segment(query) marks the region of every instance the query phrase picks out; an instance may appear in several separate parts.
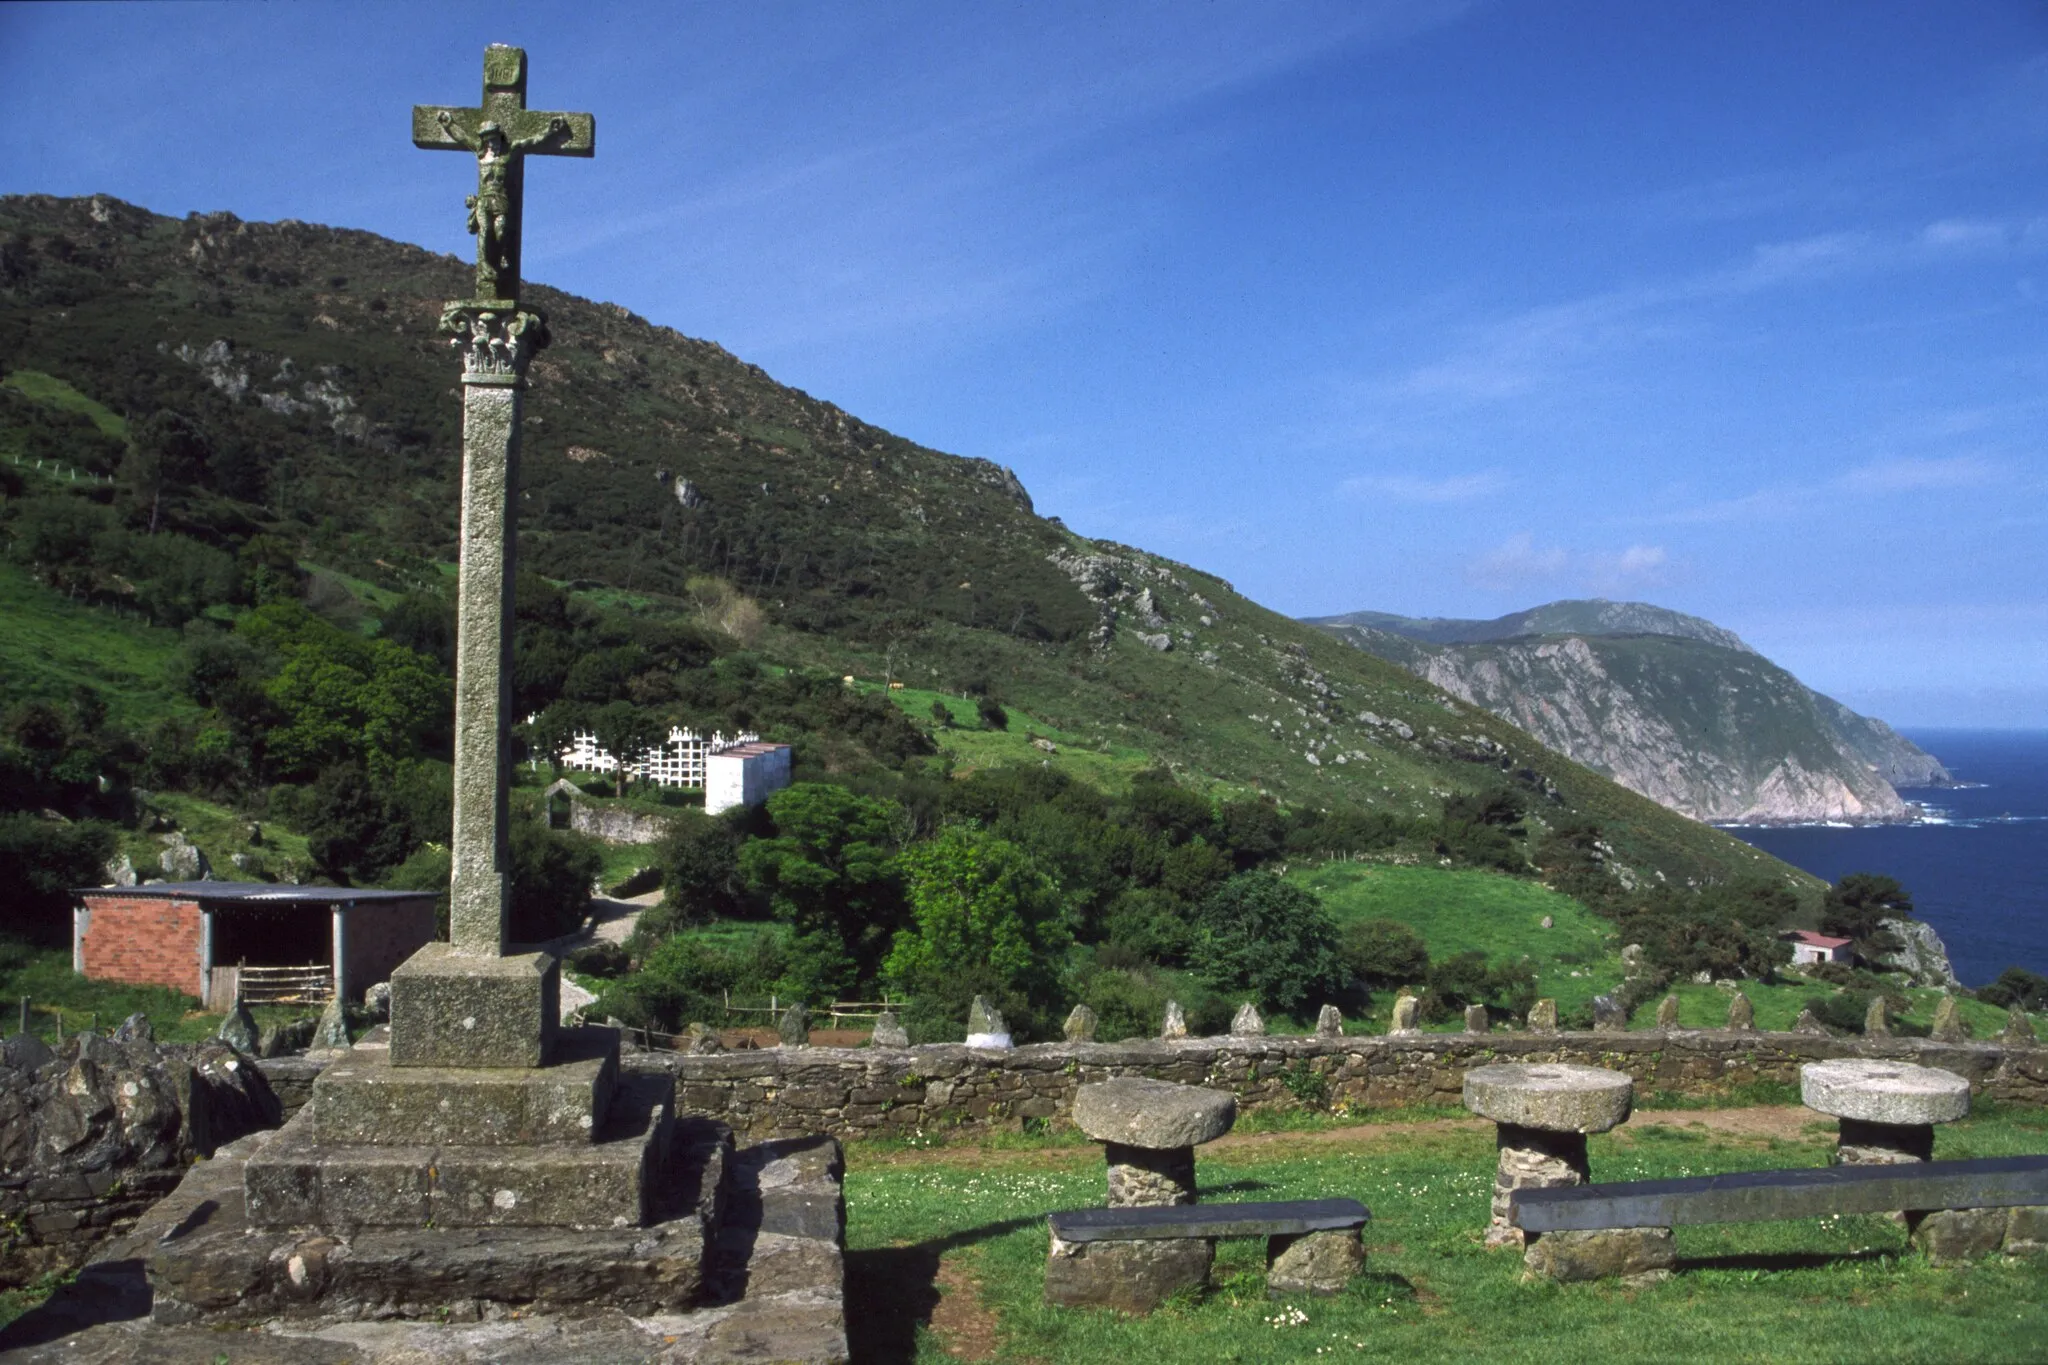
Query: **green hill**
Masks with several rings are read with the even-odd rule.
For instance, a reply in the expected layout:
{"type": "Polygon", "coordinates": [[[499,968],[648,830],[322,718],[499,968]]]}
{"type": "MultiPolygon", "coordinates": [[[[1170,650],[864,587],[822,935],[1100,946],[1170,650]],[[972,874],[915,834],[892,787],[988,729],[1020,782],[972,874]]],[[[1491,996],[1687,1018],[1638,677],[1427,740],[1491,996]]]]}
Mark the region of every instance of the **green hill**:
{"type": "MultiPolygon", "coordinates": [[[[523,562],[582,600],[637,619],[701,617],[704,577],[720,578],[760,608],[745,642],[778,664],[906,683],[928,696],[998,695],[1071,751],[1163,765],[1199,783],[1301,805],[1434,814],[1446,794],[1514,786],[1534,805],[1530,841],[1566,822],[1597,821],[1627,876],[1686,884],[1761,872],[1803,887],[1811,880],[1739,842],[1629,792],[1408,672],[1238,596],[1226,581],[1141,550],[1084,538],[1041,516],[1010,470],[924,448],[773,380],[717,346],[649,323],[624,309],[533,286],[529,302],[547,311],[555,343],[534,362],[520,496],[523,562]]],[[[108,199],[0,199],[0,470],[16,469],[16,496],[70,497],[112,509],[135,536],[147,525],[250,560],[252,546],[280,546],[377,611],[409,593],[444,591],[457,514],[459,412],[449,351],[435,329],[442,301],[467,287],[464,263],[361,232],[299,223],[251,224],[222,213],[174,220],[108,199]],[[101,412],[141,434],[129,443],[107,429],[101,412]],[[46,462],[43,474],[4,464],[10,454],[46,462]]],[[[11,522],[12,556],[45,583],[44,618],[67,591],[113,633],[108,603],[170,623],[215,609],[196,550],[183,597],[40,564],[11,522]]],[[[120,689],[139,706],[175,706],[138,665],[120,689]]],[[[119,670],[105,641],[48,668],[119,670]]],[[[35,690],[39,656],[8,654],[9,680],[35,690]]]]}

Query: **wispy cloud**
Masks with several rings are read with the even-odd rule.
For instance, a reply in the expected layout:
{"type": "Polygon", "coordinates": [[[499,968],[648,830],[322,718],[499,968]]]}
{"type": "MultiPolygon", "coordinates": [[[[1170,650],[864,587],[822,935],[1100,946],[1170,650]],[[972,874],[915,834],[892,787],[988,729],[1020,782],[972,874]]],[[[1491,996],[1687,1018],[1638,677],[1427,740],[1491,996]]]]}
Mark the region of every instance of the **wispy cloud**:
{"type": "Polygon", "coordinates": [[[1394,474],[1363,475],[1343,480],[1338,487],[1341,494],[1354,497],[1377,497],[1407,503],[1438,504],[1474,500],[1505,491],[1512,484],[1507,475],[1497,469],[1432,479],[1412,475],[1394,474]]]}
{"type": "Polygon", "coordinates": [[[1637,590],[1664,582],[1672,562],[1664,546],[1635,544],[1618,551],[1572,551],[1560,546],[1539,545],[1532,533],[1519,533],[1473,559],[1466,567],[1466,579],[1475,586],[1498,591],[1520,591],[1565,583],[1584,590],[1603,593],[1637,590]]]}
{"type": "Polygon", "coordinates": [[[1655,523],[1734,523],[1779,520],[1812,515],[1848,496],[1876,498],[1904,494],[1980,489],[2013,485],[2018,477],[2010,463],[1978,454],[1936,458],[1887,458],[1866,462],[1820,482],[1772,485],[1741,496],[1702,503],[1650,518],[1655,523]]]}

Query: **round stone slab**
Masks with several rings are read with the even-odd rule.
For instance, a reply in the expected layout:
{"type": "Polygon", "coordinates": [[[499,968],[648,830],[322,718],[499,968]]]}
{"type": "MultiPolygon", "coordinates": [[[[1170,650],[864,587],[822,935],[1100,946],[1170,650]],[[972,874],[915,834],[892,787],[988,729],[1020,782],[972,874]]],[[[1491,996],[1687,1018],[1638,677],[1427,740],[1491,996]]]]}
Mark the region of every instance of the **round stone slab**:
{"type": "Polygon", "coordinates": [[[1078,1087],[1072,1109],[1073,1122],[1092,1140],[1148,1149],[1170,1149],[1198,1145],[1228,1133],[1235,1122],[1235,1098],[1226,1092],[1143,1078],[1126,1077],[1078,1087]]]}
{"type": "Polygon", "coordinates": [[[1964,1078],[1942,1070],[1903,1063],[1866,1059],[1844,1059],[1804,1064],[1801,1068],[1801,1099],[1808,1108],[1830,1116],[1898,1126],[1927,1125],[1952,1121],[1967,1116],[1970,1105],[1969,1084],[1964,1078]]]}
{"type": "Polygon", "coordinates": [[[1631,1112],[1633,1083],[1629,1075],[1599,1068],[1564,1063],[1491,1065],[1470,1070],[1464,1076],[1463,1100],[1468,1110],[1495,1121],[1535,1129],[1583,1134],[1606,1131],[1625,1121],[1631,1112]]]}

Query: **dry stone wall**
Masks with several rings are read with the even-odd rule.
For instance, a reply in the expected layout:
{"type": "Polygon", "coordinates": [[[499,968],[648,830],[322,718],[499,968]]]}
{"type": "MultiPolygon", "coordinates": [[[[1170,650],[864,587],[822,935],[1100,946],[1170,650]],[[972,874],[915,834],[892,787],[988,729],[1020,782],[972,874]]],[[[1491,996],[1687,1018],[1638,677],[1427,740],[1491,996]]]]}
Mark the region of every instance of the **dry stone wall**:
{"type": "Polygon", "coordinates": [[[1790,1033],[1673,1030],[1669,1032],[1520,1034],[1414,1034],[1326,1038],[1242,1036],[1113,1044],[1063,1043],[1023,1046],[1003,1053],[942,1044],[898,1049],[775,1048],[706,1055],[648,1052],[629,1055],[628,1067],[666,1070],[676,1077],[679,1111],[721,1120],[750,1140],[824,1132],[844,1137],[905,1135],[980,1128],[1016,1128],[1029,1119],[1067,1123],[1077,1086],[1118,1076],[1139,1076],[1230,1090],[1244,1109],[1297,1106],[1303,1075],[1320,1076],[1327,1104],[1377,1108],[1460,1104],[1465,1070],[1497,1062],[1567,1062],[1623,1070],[1636,1080],[1639,1099],[1659,1091],[1702,1096],[1764,1081],[1796,1088],[1801,1063],[1839,1057],[1888,1058],[1948,1070],[1969,1079],[1973,1092],[2009,1103],[2048,1105],[2048,1047],[1893,1038],[1865,1039],[1790,1033]]]}

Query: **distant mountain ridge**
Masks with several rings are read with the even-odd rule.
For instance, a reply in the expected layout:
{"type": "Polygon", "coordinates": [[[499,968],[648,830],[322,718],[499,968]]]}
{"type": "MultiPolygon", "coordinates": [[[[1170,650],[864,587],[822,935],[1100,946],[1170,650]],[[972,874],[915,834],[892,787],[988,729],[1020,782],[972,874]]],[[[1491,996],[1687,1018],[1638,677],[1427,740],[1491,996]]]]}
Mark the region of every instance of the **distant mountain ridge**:
{"type": "Polygon", "coordinates": [[[1917,815],[1895,788],[1943,784],[1953,780],[1939,762],[1886,726],[1806,687],[1731,632],[1703,619],[1647,604],[1594,600],[1554,602],[1489,621],[1407,617],[1365,610],[1307,621],[1516,724],[1545,745],[1680,813],[1719,823],[1899,822],[1917,815]]]}

